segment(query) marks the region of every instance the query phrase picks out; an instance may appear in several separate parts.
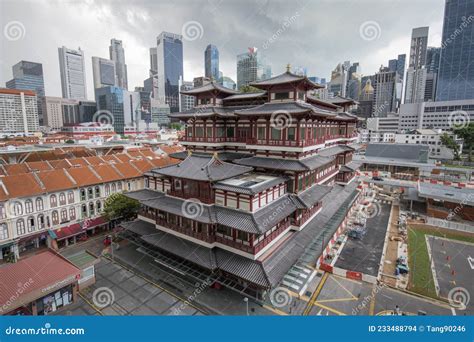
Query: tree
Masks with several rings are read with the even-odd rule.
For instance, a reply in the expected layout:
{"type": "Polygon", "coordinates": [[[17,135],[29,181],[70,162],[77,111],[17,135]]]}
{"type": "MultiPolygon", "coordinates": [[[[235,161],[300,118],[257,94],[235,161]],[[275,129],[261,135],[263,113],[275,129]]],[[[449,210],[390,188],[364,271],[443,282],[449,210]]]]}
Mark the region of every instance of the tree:
{"type": "Polygon", "coordinates": [[[64,142],[67,144],[74,144],[74,140],[69,139],[64,142]]]}
{"type": "Polygon", "coordinates": [[[243,93],[251,93],[262,92],[262,90],[252,86],[248,85],[243,85],[245,86],[241,86],[239,90],[243,93]]]}
{"type": "Polygon", "coordinates": [[[441,143],[445,146],[453,151],[455,160],[460,160],[459,151],[459,146],[456,142],[453,136],[454,135],[449,135],[446,133],[444,133],[441,137],[441,143]]]}
{"type": "Polygon", "coordinates": [[[178,131],[182,130],[182,125],[179,123],[171,123],[170,126],[171,129],[174,129],[178,131]]]}
{"type": "Polygon", "coordinates": [[[127,220],[131,219],[135,217],[140,207],[140,203],[136,200],[128,197],[120,193],[114,193],[106,199],[104,207],[104,212],[107,218],[110,220],[121,218],[127,220]]]}
{"type": "Polygon", "coordinates": [[[456,135],[464,140],[463,145],[464,149],[468,151],[468,161],[471,162],[472,160],[472,154],[474,147],[474,123],[470,122],[467,126],[457,129],[453,130],[456,135]]]}

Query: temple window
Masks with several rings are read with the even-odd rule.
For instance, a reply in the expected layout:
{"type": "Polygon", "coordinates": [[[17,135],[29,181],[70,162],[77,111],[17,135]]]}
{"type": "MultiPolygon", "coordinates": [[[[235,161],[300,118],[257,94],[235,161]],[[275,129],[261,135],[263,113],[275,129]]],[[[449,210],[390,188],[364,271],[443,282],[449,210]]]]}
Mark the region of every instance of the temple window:
{"type": "Polygon", "coordinates": [[[280,140],[281,138],[281,130],[276,128],[271,128],[271,139],[274,140],[280,140]]]}
{"type": "Polygon", "coordinates": [[[290,97],[290,93],[288,92],[276,92],[275,95],[275,100],[280,100],[289,99],[290,97]]]}
{"type": "Polygon", "coordinates": [[[288,135],[287,139],[290,141],[295,141],[295,128],[293,127],[289,127],[287,130],[287,137],[288,135]]]}

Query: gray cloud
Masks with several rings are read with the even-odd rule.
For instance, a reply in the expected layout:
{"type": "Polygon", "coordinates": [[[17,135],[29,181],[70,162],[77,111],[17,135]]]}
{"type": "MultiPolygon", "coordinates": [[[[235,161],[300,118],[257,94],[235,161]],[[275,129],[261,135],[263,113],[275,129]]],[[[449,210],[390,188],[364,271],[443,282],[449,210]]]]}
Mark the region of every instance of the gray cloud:
{"type": "Polygon", "coordinates": [[[180,33],[185,22],[196,21],[203,26],[202,38],[184,43],[184,74],[186,81],[203,74],[203,52],[207,44],[213,43],[220,49],[221,69],[225,74],[235,79],[236,70],[235,55],[246,51],[248,47],[255,46],[263,50],[275,73],[284,71],[286,64],[307,67],[309,74],[327,78],[337,63],[345,60],[360,61],[363,74],[371,74],[389,59],[400,53],[408,53],[411,28],[421,26],[430,26],[430,44],[440,46],[444,0],[304,0],[294,1],[272,0],[211,0],[181,1],[145,0],[134,1],[110,0],[57,1],[45,0],[3,0],[0,5],[1,13],[0,21],[2,30],[10,21],[20,21],[25,27],[24,38],[12,42],[1,34],[0,83],[11,79],[11,66],[22,59],[43,62],[47,95],[61,96],[57,48],[63,45],[72,48],[80,47],[85,51],[88,83],[88,97],[93,99],[91,56],[108,57],[108,46],[111,38],[123,39],[129,74],[129,89],[141,84],[148,74],[149,62],[148,49],[155,44],[156,36],[163,30],[180,33]],[[380,37],[371,41],[362,39],[359,32],[360,25],[367,21],[376,21],[380,27],[380,37]]]}

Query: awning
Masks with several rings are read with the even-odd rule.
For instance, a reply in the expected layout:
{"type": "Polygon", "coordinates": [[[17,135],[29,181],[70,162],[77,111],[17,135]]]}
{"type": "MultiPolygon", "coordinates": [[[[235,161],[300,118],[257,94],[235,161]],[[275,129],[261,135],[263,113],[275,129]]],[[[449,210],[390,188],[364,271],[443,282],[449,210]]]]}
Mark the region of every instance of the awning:
{"type": "Polygon", "coordinates": [[[24,237],[20,238],[18,241],[18,243],[23,243],[31,241],[37,238],[46,238],[47,232],[45,231],[44,231],[24,237]]]}
{"type": "MultiPolygon", "coordinates": [[[[59,228],[52,231],[56,236],[56,240],[61,240],[73,236],[80,234],[88,230],[104,224],[109,223],[104,216],[91,219],[87,219],[80,223],[76,223],[69,226],[59,228]]],[[[54,238],[51,232],[50,235],[54,238]]]]}
{"type": "Polygon", "coordinates": [[[77,223],[72,225],[64,227],[54,230],[54,232],[56,235],[56,239],[59,240],[76,235],[77,235],[84,232],[84,231],[79,223],[77,223]]]}

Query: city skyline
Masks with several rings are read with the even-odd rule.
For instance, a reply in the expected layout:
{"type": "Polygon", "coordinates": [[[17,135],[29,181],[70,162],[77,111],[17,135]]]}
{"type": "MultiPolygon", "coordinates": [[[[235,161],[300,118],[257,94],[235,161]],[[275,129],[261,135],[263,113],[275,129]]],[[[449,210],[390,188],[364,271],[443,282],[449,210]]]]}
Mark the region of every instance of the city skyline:
{"type": "MultiPolygon", "coordinates": [[[[194,4],[176,4],[183,9],[182,21],[169,20],[166,15],[169,6],[161,3],[137,3],[132,13],[124,10],[126,4],[116,1],[112,10],[112,3],[102,2],[98,5],[90,1],[85,3],[70,3],[67,7],[63,4],[34,2],[27,9],[19,8],[12,1],[2,4],[8,14],[2,20],[4,25],[13,21],[19,21],[24,27],[21,39],[12,41],[2,35],[2,46],[9,48],[9,54],[2,62],[0,75],[3,83],[8,80],[11,66],[21,60],[43,63],[45,78],[45,87],[49,96],[61,96],[57,48],[63,45],[76,50],[80,46],[85,55],[86,79],[89,99],[93,98],[93,82],[91,56],[107,57],[110,39],[115,38],[123,41],[128,69],[128,89],[140,86],[148,76],[149,64],[149,49],[162,30],[179,34],[187,31],[191,35],[183,40],[184,60],[184,80],[188,81],[204,74],[203,52],[208,44],[215,44],[220,52],[220,68],[224,74],[236,81],[236,55],[254,45],[265,53],[275,75],[284,71],[287,63],[305,66],[310,76],[328,77],[338,62],[346,60],[359,61],[364,75],[372,74],[389,59],[401,53],[408,53],[412,27],[430,26],[429,46],[440,46],[444,1],[430,4],[429,8],[424,7],[424,18],[408,12],[404,14],[404,22],[389,19],[402,14],[405,7],[402,3],[387,13],[375,14],[378,6],[375,2],[362,18],[350,17],[350,5],[343,8],[337,3],[330,6],[326,3],[303,3],[290,7],[282,3],[258,1],[254,4],[258,10],[248,14],[248,6],[210,1],[201,6],[202,11],[192,11],[194,4]],[[41,27],[41,19],[53,14],[59,21],[64,17],[69,22],[59,31],[55,27],[41,27]],[[379,25],[374,39],[363,39],[359,31],[362,24],[373,21],[379,25]],[[342,17],[349,23],[345,27],[354,29],[343,31],[333,28],[321,12],[330,13],[329,17],[342,17]],[[246,19],[253,27],[252,32],[237,21],[246,19]],[[90,39],[89,27],[94,27],[98,39],[90,39]],[[313,43],[306,42],[308,30],[316,30],[311,35],[313,43]],[[294,49],[301,49],[297,56],[293,55],[294,49]],[[332,44],[337,35],[340,43],[332,44]],[[276,13],[288,13],[286,18],[276,13]],[[321,24],[314,27],[312,20],[321,24]],[[216,25],[222,29],[215,30],[216,25]]],[[[423,1],[409,6],[422,8],[423,1]]]]}

